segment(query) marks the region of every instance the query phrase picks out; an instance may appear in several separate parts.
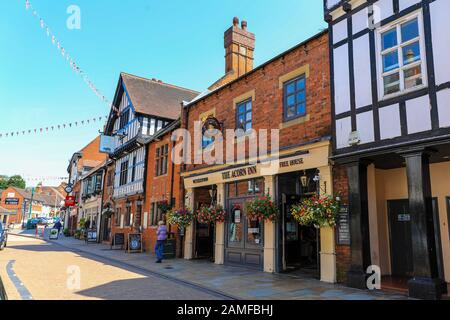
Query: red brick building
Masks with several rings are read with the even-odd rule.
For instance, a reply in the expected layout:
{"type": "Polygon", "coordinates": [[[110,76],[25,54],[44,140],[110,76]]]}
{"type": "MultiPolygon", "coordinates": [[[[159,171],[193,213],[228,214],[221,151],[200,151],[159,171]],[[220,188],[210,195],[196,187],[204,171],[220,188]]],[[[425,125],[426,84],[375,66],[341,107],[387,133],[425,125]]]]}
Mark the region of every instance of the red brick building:
{"type": "MultiPolygon", "coordinates": [[[[171,138],[174,131],[179,128],[180,123],[178,119],[153,137],[152,141],[148,145],[147,150],[148,154],[146,184],[146,199],[144,207],[145,215],[142,221],[145,249],[150,252],[154,252],[154,248],[157,240],[156,233],[158,222],[166,220],[164,214],[158,207],[158,203],[167,201],[172,208],[180,208],[183,204],[180,189],[180,165],[171,162],[173,150],[175,145],[171,138]]],[[[168,226],[169,235],[171,240],[175,240],[176,251],[178,257],[181,251],[181,245],[177,228],[173,226],[168,226]]]]}
{"type": "Polygon", "coordinates": [[[324,228],[320,231],[299,226],[289,214],[290,206],[305,198],[318,193],[333,195],[331,167],[328,161],[331,149],[331,113],[328,32],[322,32],[305,41],[256,68],[252,68],[255,45],[255,35],[248,31],[246,21],[239,26],[239,20],[235,17],[232,27],[225,32],[226,74],[207,91],[186,105],[183,110],[182,125],[194,137],[196,128],[212,128],[223,135],[219,139],[203,136],[200,142],[192,140],[190,147],[191,161],[183,169],[186,204],[191,210],[196,210],[203,204],[219,204],[227,210],[226,222],[208,226],[196,223],[187,229],[184,253],[186,259],[206,257],[212,259],[218,264],[242,265],[270,272],[279,272],[295,270],[311,270],[325,282],[336,282],[334,228],[324,228]],[[248,219],[244,203],[264,194],[270,195],[278,204],[281,214],[280,221],[263,223],[248,219]],[[195,158],[210,155],[226,154],[227,150],[235,150],[234,162],[195,163],[195,158]],[[241,142],[245,142],[245,157],[237,160],[236,153],[241,142]],[[242,129],[241,133],[230,138],[224,133],[228,130],[242,129]],[[268,154],[264,154],[261,142],[267,142],[268,154]],[[260,133],[268,129],[268,142],[260,133]],[[271,133],[278,134],[278,138],[270,142],[271,133]],[[279,159],[272,158],[277,149],[279,145],[279,159]],[[252,146],[257,152],[257,157],[249,153],[252,146]],[[255,134],[258,142],[248,140],[255,134]]]}

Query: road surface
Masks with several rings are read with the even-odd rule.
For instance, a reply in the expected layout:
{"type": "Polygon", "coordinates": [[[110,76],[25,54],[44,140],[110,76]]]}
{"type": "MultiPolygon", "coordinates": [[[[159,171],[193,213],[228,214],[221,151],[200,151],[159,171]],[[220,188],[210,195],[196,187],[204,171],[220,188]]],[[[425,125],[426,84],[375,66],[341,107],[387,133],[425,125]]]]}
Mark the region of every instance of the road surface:
{"type": "Polygon", "coordinates": [[[131,300],[211,300],[220,299],[220,297],[204,290],[172,281],[152,274],[147,274],[142,270],[136,270],[124,265],[84,253],[69,250],[54,243],[47,242],[37,239],[21,237],[9,234],[8,246],[5,250],[0,252],[0,274],[7,292],[9,300],[96,300],[100,299],[131,300]]]}

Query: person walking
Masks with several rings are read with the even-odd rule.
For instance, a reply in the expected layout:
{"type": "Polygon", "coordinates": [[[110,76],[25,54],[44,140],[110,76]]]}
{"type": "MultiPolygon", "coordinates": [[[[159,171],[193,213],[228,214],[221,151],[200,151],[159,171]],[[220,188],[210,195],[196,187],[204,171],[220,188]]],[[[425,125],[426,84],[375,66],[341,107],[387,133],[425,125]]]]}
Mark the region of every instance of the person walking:
{"type": "Polygon", "coordinates": [[[62,225],[60,221],[61,220],[58,220],[53,227],[53,229],[57,229],[58,230],[58,234],[59,234],[61,233],[62,225]]]}
{"type": "Polygon", "coordinates": [[[163,256],[164,252],[164,245],[167,239],[167,229],[165,224],[163,220],[158,223],[159,226],[157,230],[157,240],[155,248],[155,252],[157,257],[157,259],[156,263],[162,263],[163,256]]]}

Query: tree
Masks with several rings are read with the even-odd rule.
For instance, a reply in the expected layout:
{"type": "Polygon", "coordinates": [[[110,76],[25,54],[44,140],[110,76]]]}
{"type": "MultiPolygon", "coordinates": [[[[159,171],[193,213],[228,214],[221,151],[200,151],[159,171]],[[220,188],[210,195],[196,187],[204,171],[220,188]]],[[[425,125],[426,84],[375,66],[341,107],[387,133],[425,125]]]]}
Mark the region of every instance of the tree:
{"type": "Polygon", "coordinates": [[[27,188],[26,187],[26,183],[24,179],[19,175],[14,175],[16,176],[12,176],[9,178],[7,183],[8,187],[15,187],[23,189],[27,188]]]}
{"type": "Polygon", "coordinates": [[[7,188],[8,186],[8,177],[4,176],[0,176],[0,189],[4,189],[3,190],[7,188]]]}

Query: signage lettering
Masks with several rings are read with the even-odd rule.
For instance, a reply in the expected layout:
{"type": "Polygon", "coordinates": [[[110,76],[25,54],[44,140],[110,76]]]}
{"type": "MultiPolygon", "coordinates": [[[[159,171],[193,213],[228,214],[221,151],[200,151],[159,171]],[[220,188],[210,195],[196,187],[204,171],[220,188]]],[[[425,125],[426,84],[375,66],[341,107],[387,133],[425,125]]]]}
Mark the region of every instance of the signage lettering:
{"type": "Polygon", "coordinates": [[[296,158],[298,159],[289,160],[280,162],[280,168],[285,168],[293,166],[300,165],[304,163],[304,159],[302,158],[296,158]]]}
{"type": "Polygon", "coordinates": [[[222,177],[225,181],[226,180],[234,178],[244,177],[249,175],[253,175],[257,174],[257,169],[256,165],[251,167],[233,170],[222,173],[222,177]]]}
{"type": "Polygon", "coordinates": [[[193,183],[196,184],[206,182],[210,181],[209,180],[209,178],[207,177],[203,178],[193,180],[193,183]]]}

